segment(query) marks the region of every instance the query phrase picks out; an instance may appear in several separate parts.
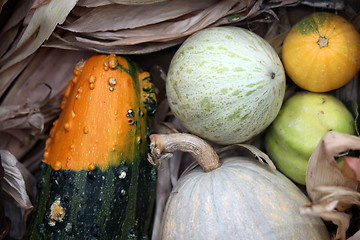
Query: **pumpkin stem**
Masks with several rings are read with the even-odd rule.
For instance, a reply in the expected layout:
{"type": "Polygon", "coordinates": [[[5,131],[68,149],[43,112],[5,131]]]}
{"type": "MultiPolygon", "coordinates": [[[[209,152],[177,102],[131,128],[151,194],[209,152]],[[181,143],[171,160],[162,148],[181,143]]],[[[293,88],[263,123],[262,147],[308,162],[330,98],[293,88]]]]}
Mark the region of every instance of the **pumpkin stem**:
{"type": "Polygon", "coordinates": [[[205,172],[209,172],[221,166],[221,163],[217,154],[211,146],[207,142],[200,138],[194,135],[185,133],[174,133],[172,134],[154,134],[150,135],[150,144],[151,154],[149,154],[149,160],[152,164],[157,165],[165,158],[169,158],[169,154],[178,150],[190,153],[194,157],[205,172]]]}
{"type": "Polygon", "coordinates": [[[329,42],[328,38],[321,36],[320,36],[318,41],[317,42],[318,46],[319,44],[320,49],[324,47],[327,47],[329,42]]]}

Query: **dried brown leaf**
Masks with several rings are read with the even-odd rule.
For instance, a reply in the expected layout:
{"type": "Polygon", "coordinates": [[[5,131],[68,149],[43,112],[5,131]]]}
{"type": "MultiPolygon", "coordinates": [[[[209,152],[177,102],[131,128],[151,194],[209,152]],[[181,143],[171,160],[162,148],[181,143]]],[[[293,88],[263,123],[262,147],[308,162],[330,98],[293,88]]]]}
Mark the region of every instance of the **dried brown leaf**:
{"type": "Polygon", "coordinates": [[[360,159],[359,157],[355,157],[345,156],[344,158],[344,162],[342,172],[350,178],[356,180],[360,182],[360,159]]]}
{"type": "Polygon", "coordinates": [[[0,65],[2,65],[1,71],[0,73],[21,61],[32,55],[51,34],[54,30],[57,24],[62,24],[68,14],[75,5],[78,0],[61,1],[63,0],[53,0],[46,4],[36,8],[34,13],[32,16],[28,26],[26,28],[17,42],[13,44],[13,48],[9,50],[5,56],[0,60],[0,65]]]}
{"type": "Polygon", "coordinates": [[[145,5],[157,3],[162,2],[169,1],[167,0],[110,0],[111,2],[119,4],[130,5],[145,5]]]}
{"type": "Polygon", "coordinates": [[[110,0],[79,0],[77,4],[77,6],[88,7],[86,8],[98,7],[106,5],[112,4],[114,3],[110,0]]]}
{"type": "Polygon", "coordinates": [[[0,14],[1,12],[3,7],[6,3],[8,0],[0,0],[0,14]]]}
{"type": "Polygon", "coordinates": [[[5,174],[1,185],[3,190],[5,208],[5,212],[6,216],[10,219],[12,223],[11,225],[10,236],[16,239],[20,239],[25,236],[26,224],[29,215],[33,208],[33,206],[30,200],[29,194],[34,195],[36,194],[34,192],[35,180],[32,176],[17,160],[12,154],[7,151],[0,150],[0,154],[5,174]]]}
{"type": "Polygon", "coordinates": [[[192,12],[207,8],[216,2],[216,0],[203,1],[181,0],[174,0],[172,1],[160,2],[155,4],[149,5],[145,7],[140,5],[108,5],[95,8],[87,14],[81,17],[75,21],[69,24],[66,24],[63,28],[69,31],[76,32],[86,32],[109,31],[114,31],[122,29],[130,29],[148,25],[176,18],[192,12]]]}
{"type": "Polygon", "coordinates": [[[320,1],[316,0],[304,0],[300,2],[304,5],[305,5],[317,8],[331,9],[336,10],[344,10],[345,6],[345,4],[343,0],[324,0],[320,1]]]}
{"type": "Polygon", "coordinates": [[[217,26],[216,22],[218,19],[230,14],[234,13],[234,11],[245,10],[246,5],[231,1],[220,1],[203,10],[187,16],[176,21],[169,21],[129,30],[124,30],[115,32],[111,32],[88,34],[88,36],[66,35],[68,36],[63,37],[55,35],[58,40],[48,41],[45,46],[70,48],[87,49],[99,52],[111,52],[121,54],[132,54],[147,53],[151,51],[156,51],[173,46],[183,41],[185,37],[197,31],[209,26],[217,26]],[[109,38],[118,38],[118,40],[113,41],[109,41],[109,38]],[[106,38],[105,41],[95,37],[106,38]]]}
{"type": "Polygon", "coordinates": [[[318,186],[313,190],[322,193],[322,198],[321,198],[309,205],[301,207],[300,212],[302,214],[317,216],[322,218],[327,221],[331,221],[338,226],[336,235],[334,239],[346,239],[346,232],[349,228],[350,222],[352,216],[351,212],[345,211],[354,205],[360,206],[360,193],[355,190],[349,188],[338,186],[318,186]]]}
{"type": "Polygon", "coordinates": [[[264,37],[275,50],[278,54],[280,57],[281,55],[281,51],[283,42],[289,31],[291,27],[289,20],[289,19],[286,8],[279,8],[279,9],[278,13],[279,21],[273,21],[270,25],[267,32],[264,37]]]}
{"type": "Polygon", "coordinates": [[[12,13],[10,17],[6,22],[4,26],[1,30],[0,35],[1,40],[0,43],[0,56],[4,55],[10,46],[14,41],[22,24],[22,22],[25,17],[31,6],[31,1],[27,1],[23,2],[18,2],[13,13],[12,13]]]}
{"type": "Polygon", "coordinates": [[[348,240],[359,240],[360,238],[360,230],[358,231],[352,236],[347,239],[348,240]]]}
{"type": "Polygon", "coordinates": [[[10,67],[5,70],[2,70],[0,67],[0,80],[1,78],[0,85],[0,98],[2,97],[4,93],[22,70],[27,66],[32,59],[33,56],[29,56],[29,57],[14,65],[10,67]]]}
{"type": "Polygon", "coordinates": [[[343,175],[336,162],[334,157],[351,149],[356,150],[360,150],[360,137],[349,135],[333,131],[330,131],[324,135],[311,156],[309,160],[306,176],[306,185],[307,193],[314,202],[323,197],[323,193],[314,190],[319,186],[340,186],[347,187],[351,189],[357,189],[358,182],[345,175],[343,175]]]}
{"type": "Polygon", "coordinates": [[[323,203],[315,204],[307,206],[304,206],[300,208],[300,213],[302,214],[320,217],[327,221],[330,221],[337,225],[338,227],[336,235],[333,239],[345,240],[346,238],[346,231],[349,227],[350,223],[351,215],[343,212],[339,212],[335,210],[333,210],[337,203],[336,201],[328,203],[323,203]]]}
{"type": "Polygon", "coordinates": [[[227,15],[231,9],[232,4],[226,4],[231,2],[223,2],[224,4],[217,4],[207,10],[209,11],[202,11],[197,14],[183,20],[180,20],[176,22],[165,22],[131,30],[125,30],[121,32],[117,32],[121,35],[119,40],[111,41],[107,41],[92,40],[94,35],[96,38],[96,33],[89,39],[84,38],[80,37],[76,37],[77,41],[87,44],[93,44],[107,46],[122,46],[133,45],[141,43],[150,42],[164,42],[169,41],[189,35],[210,25],[216,21],[220,17],[227,15]]]}
{"type": "Polygon", "coordinates": [[[96,52],[101,53],[127,54],[143,54],[155,52],[177,45],[183,42],[185,38],[181,38],[166,42],[160,42],[139,44],[135,45],[117,46],[105,46],[93,44],[86,44],[82,42],[78,42],[74,36],[68,36],[64,37],[56,36],[58,40],[53,40],[46,43],[43,46],[56,48],[70,50],[83,50],[96,52]]]}
{"type": "Polygon", "coordinates": [[[49,91],[51,93],[50,98],[58,96],[62,94],[67,84],[73,78],[73,70],[76,64],[83,59],[87,58],[94,53],[87,52],[82,52],[66,51],[58,49],[41,48],[36,54],[27,68],[21,73],[9,92],[7,94],[2,103],[2,105],[17,105],[19,104],[40,102],[44,100],[49,91]]]}
{"type": "Polygon", "coordinates": [[[252,145],[248,144],[233,144],[222,148],[217,151],[218,154],[220,154],[235,148],[238,147],[244,148],[248,150],[263,164],[264,164],[264,160],[272,169],[276,169],[275,165],[274,164],[267,154],[266,154],[256,147],[252,145]]]}
{"type": "Polygon", "coordinates": [[[31,9],[36,9],[43,5],[49,4],[48,3],[52,0],[35,0],[33,4],[32,5],[31,9]]]}

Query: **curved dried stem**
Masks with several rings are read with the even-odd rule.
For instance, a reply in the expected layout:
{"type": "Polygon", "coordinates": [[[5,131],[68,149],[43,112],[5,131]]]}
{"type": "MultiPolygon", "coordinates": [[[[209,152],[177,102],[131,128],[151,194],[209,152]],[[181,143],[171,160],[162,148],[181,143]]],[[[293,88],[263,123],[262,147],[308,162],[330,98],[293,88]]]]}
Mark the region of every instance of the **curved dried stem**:
{"type": "Polygon", "coordinates": [[[194,157],[205,172],[209,172],[221,166],[221,163],[217,154],[211,146],[207,142],[200,138],[194,135],[185,133],[176,133],[172,134],[153,134],[149,136],[151,141],[150,146],[151,152],[148,159],[150,162],[156,166],[160,164],[164,160],[170,158],[172,153],[175,151],[181,151],[190,153],[194,157]]]}

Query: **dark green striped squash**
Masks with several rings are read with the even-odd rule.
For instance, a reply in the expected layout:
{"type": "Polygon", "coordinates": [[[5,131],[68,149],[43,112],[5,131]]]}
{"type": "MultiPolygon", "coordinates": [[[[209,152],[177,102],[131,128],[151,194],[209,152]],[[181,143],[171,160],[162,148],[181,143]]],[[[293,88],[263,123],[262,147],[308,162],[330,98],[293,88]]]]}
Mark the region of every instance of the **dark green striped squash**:
{"type": "Polygon", "coordinates": [[[39,192],[28,233],[28,239],[145,239],[149,237],[151,229],[151,218],[154,200],[156,176],[156,171],[147,160],[149,145],[148,139],[152,117],[156,110],[156,99],[149,73],[143,71],[133,62],[129,59],[112,54],[110,55],[96,55],[77,65],[74,70],[74,76],[66,88],[61,106],[62,111],[58,119],[54,123],[45,147],[44,159],[41,165],[41,178],[39,182],[39,192]]]}

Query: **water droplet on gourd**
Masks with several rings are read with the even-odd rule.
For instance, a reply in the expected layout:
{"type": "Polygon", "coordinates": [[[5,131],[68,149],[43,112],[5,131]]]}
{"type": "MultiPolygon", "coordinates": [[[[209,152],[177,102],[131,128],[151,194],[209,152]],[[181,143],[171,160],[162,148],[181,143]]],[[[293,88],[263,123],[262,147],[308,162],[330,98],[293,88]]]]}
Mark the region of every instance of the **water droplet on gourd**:
{"type": "Polygon", "coordinates": [[[138,143],[141,144],[142,143],[142,139],[139,135],[137,138],[138,143]]]}
{"type": "Polygon", "coordinates": [[[69,84],[66,88],[64,93],[64,97],[67,98],[69,97],[71,92],[72,86],[69,84]]]}
{"type": "Polygon", "coordinates": [[[106,60],[103,65],[103,69],[106,71],[110,70],[109,69],[108,63],[106,60]]]}
{"type": "Polygon", "coordinates": [[[64,128],[66,132],[67,130],[67,132],[70,131],[70,123],[68,122],[64,124],[64,128]]]}
{"type": "Polygon", "coordinates": [[[115,78],[114,77],[110,77],[109,80],[109,85],[113,86],[117,84],[115,83],[117,83],[115,78]]]}
{"type": "Polygon", "coordinates": [[[116,58],[115,54],[111,54],[109,57],[109,67],[113,69],[115,69],[117,67],[118,63],[117,59],[116,58]]]}
{"type": "Polygon", "coordinates": [[[69,149],[70,151],[74,151],[75,149],[75,144],[71,144],[69,147],[69,149]]]}
{"type": "Polygon", "coordinates": [[[63,164],[59,161],[56,161],[54,165],[54,170],[56,170],[56,171],[61,169],[62,165],[63,164]]]}
{"type": "Polygon", "coordinates": [[[95,88],[95,84],[94,83],[90,83],[89,86],[90,90],[93,90],[95,88]]]}
{"type": "Polygon", "coordinates": [[[127,193],[125,189],[121,189],[120,193],[121,193],[122,196],[125,196],[127,193]]]}
{"type": "Polygon", "coordinates": [[[111,92],[115,90],[113,89],[115,88],[111,87],[109,89],[111,92]]]}
{"type": "Polygon", "coordinates": [[[134,117],[134,113],[133,109],[128,109],[126,115],[128,117],[134,117]]]}
{"type": "Polygon", "coordinates": [[[96,79],[95,75],[90,75],[89,79],[89,83],[95,83],[96,79]]]}
{"type": "Polygon", "coordinates": [[[81,95],[82,91],[82,89],[80,86],[77,90],[77,95],[76,93],[75,99],[79,99],[81,95]]]}
{"type": "Polygon", "coordinates": [[[122,170],[120,170],[120,173],[118,177],[121,179],[125,179],[126,175],[127,175],[126,171],[122,170]]]}
{"type": "Polygon", "coordinates": [[[86,125],[83,129],[83,133],[86,134],[90,133],[89,132],[88,126],[87,128],[86,125]]]}
{"type": "Polygon", "coordinates": [[[71,156],[67,156],[66,161],[67,165],[69,165],[70,161],[71,163],[72,157],[71,156]]]}
{"type": "Polygon", "coordinates": [[[48,138],[45,143],[45,148],[48,148],[50,145],[52,141],[52,139],[50,138],[48,138]]]}
{"type": "Polygon", "coordinates": [[[65,230],[66,233],[69,234],[72,232],[73,226],[71,223],[67,223],[64,230],[65,230]]]}
{"type": "Polygon", "coordinates": [[[78,76],[80,72],[78,71],[77,70],[78,74],[75,74],[75,78],[74,76],[71,81],[75,84],[77,83],[78,79],[78,77],[76,76],[78,76]]]}
{"type": "Polygon", "coordinates": [[[95,164],[94,163],[90,163],[88,166],[88,170],[91,171],[93,171],[95,168],[95,164]]]}
{"type": "Polygon", "coordinates": [[[39,233],[43,235],[45,231],[45,224],[43,223],[39,223],[37,226],[39,233]]]}
{"type": "Polygon", "coordinates": [[[63,98],[61,102],[60,108],[62,111],[65,107],[67,100],[66,102],[66,98],[63,98]]]}

